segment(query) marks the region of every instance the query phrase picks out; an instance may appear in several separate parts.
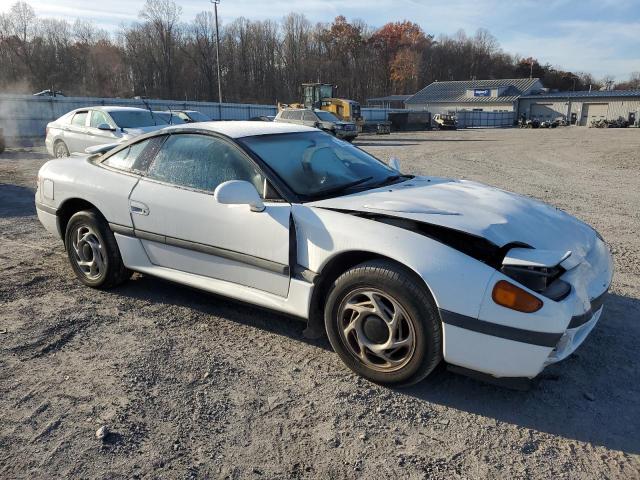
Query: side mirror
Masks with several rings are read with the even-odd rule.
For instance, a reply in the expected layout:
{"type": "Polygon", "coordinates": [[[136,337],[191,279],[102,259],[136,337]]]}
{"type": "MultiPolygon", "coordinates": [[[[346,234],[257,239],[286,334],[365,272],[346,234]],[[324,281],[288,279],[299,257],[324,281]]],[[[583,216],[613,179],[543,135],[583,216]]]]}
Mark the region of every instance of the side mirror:
{"type": "Polygon", "coordinates": [[[400,161],[395,157],[391,157],[388,165],[393,169],[399,172],[400,172],[401,167],[400,165],[400,161]]]}
{"type": "Polygon", "coordinates": [[[265,206],[256,189],[250,182],[238,180],[232,180],[221,183],[214,191],[214,197],[216,201],[222,204],[235,205],[248,205],[253,212],[261,212],[265,210],[265,206]]]}
{"type": "Polygon", "coordinates": [[[107,131],[115,131],[115,128],[112,128],[109,124],[105,123],[101,123],[103,124],[100,124],[96,127],[100,130],[107,131]]]}

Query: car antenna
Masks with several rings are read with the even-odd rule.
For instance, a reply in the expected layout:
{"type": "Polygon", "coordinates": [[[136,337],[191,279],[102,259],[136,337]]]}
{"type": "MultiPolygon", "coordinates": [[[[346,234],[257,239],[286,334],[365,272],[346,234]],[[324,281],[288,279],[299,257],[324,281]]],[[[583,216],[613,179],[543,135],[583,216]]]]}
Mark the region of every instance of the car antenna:
{"type": "Polygon", "coordinates": [[[167,105],[167,107],[170,113],[169,125],[172,125],[173,114],[170,105],[167,105]]]}
{"type": "Polygon", "coordinates": [[[144,105],[146,106],[150,113],[153,119],[155,124],[158,125],[156,120],[153,111],[150,106],[146,99],[141,99],[144,105]]]}

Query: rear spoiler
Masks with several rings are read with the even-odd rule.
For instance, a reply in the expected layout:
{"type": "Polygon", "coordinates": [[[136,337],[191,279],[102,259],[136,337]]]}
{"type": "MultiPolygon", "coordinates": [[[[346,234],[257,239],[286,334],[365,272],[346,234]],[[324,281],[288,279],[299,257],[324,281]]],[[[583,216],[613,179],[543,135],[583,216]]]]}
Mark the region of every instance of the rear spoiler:
{"type": "Polygon", "coordinates": [[[85,149],[85,153],[92,155],[97,154],[103,154],[119,146],[121,144],[117,143],[113,143],[111,144],[106,144],[89,147],[85,149]]]}

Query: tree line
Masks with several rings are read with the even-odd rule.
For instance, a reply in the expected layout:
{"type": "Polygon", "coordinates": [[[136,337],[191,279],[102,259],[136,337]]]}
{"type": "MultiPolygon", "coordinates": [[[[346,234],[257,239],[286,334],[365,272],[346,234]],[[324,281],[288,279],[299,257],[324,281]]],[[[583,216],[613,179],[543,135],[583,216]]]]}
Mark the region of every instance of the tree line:
{"type": "MultiPolygon", "coordinates": [[[[484,28],[470,36],[463,32],[435,37],[411,21],[393,22],[376,29],[362,21],[338,16],[330,23],[313,23],[302,14],[292,12],[279,21],[239,18],[220,27],[220,55],[223,101],[249,103],[291,102],[300,100],[300,83],[318,81],[337,84],[339,96],[359,100],[391,94],[412,94],[433,81],[502,78],[540,77],[546,87],[563,90],[600,88],[601,84],[587,73],[565,71],[531,58],[523,58],[504,52],[495,38],[484,28]]],[[[181,100],[217,101],[217,82],[215,21],[212,12],[204,11],[188,22],[183,21],[181,7],[171,0],[147,0],[137,20],[112,34],[80,19],[72,23],[66,20],[38,17],[32,7],[24,2],[16,2],[8,12],[0,14],[0,89],[5,92],[28,93],[50,88],[75,96],[124,97],[140,96],[181,100]]],[[[628,81],[629,88],[637,87],[638,74],[628,81]]]]}

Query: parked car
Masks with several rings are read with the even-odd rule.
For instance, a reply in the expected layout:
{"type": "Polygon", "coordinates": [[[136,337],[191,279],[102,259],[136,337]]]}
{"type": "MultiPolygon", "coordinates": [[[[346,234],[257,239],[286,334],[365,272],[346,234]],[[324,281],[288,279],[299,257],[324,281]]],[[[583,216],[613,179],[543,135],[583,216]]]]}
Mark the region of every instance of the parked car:
{"type": "Polygon", "coordinates": [[[57,97],[55,96],[65,97],[65,96],[62,91],[56,90],[47,89],[33,94],[33,96],[48,96],[57,97]]]}
{"type": "Polygon", "coordinates": [[[270,122],[274,121],[275,117],[276,116],[272,116],[262,115],[263,116],[258,116],[250,118],[249,120],[252,121],[263,121],[270,122]]]}
{"type": "Polygon", "coordinates": [[[168,125],[177,125],[187,123],[183,119],[177,112],[169,111],[154,111],[153,114],[161,119],[168,125]]]}
{"type": "Polygon", "coordinates": [[[206,122],[213,121],[208,116],[198,111],[192,110],[173,110],[172,112],[177,115],[186,123],[206,122]]]}
{"type": "Polygon", "coordinates": [[[307,320],[309,333],[325,330],[334,349],[350,369],[378,383],[401,385],[415,383],[430,373],[442,359],[462,372],[493,378],[533,378],[548,365],[566,358],[583,342],[602,314],[604,298],[612,279],[612,256],[602,237],[588,225],[558,209],[535,200],[471,181],[401,174],[397,160],[387,165],[368,153],[314,128],[291,124],[247,121],[174,126],[132,139],[102,154],[49,161],[40,169],[35,199],[38,217],[46,229],[63,240],[71,266],[81,283],[94,288],[111,288],[126,281],[136,271],[282,312],[307,320]]]}
{"type": "Polygon", "coordinates": [[[316,127],[337,137],[352,142],[358,135],[356,123],[339,120],[333,113],[320,110],[304,109],[292,109],[288,108],[280,111],[275,117],[274,122],[279,122],[290,123],[312,127],[316,127]]]}
{"type": "Polygon", "coordinates": [[[457,120],[455,115],[447,114],[435,114],[433,118],[433,123],[436,129],[443,130],[457,130],[457,120]]]}
{"type": "Polygon", "coordinates": [[[98,145],[122,142],[151,131],[165,127],[169,124],[153,112],[141,108],[110,106],[97,106],[73,110],[47,125],[45,143],[47,151],[51,156],[59,158],[68,156],[72,153],[84,153],[87,148],[98,145]]]}

